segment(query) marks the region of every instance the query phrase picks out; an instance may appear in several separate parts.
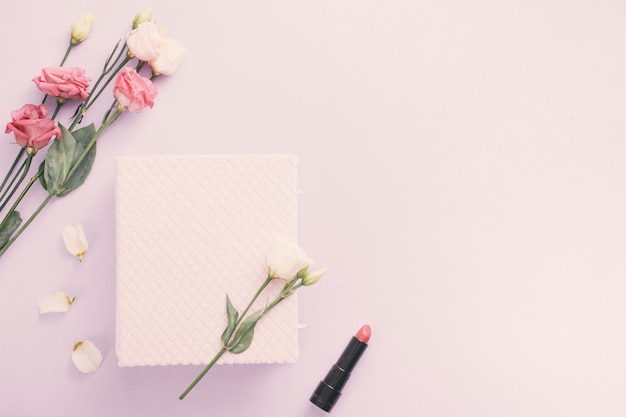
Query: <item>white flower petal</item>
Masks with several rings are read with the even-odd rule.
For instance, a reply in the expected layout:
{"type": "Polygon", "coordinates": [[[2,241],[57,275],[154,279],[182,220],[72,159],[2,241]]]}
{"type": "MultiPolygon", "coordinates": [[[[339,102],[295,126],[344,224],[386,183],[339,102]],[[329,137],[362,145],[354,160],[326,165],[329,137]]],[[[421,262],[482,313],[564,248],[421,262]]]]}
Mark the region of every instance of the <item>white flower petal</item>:
{"type": "Polygon", "coordinates": [[[153,72],[156,75],[172,75],[177,69],[185,53],[185,49],[183,48],[173,39],[164,37],[161,40],[159,44],[159,56],[149,62],[153,72]]]}
{"type": "Polygon", "coordinates": [[[103,359],[103,357],[100,351],[92,341],[79,341],[74,344],[72,355],[72,361],[78,370],[84,373],[92,373],[99,369],[103,359]]]}
{"type": "Polygon", "coordinates": [[[63,237],[65,245],[68,251],[82,261],[83,258],[88,249],[88,243],[84,231],[82,224],[70,224],[64,229],[63,233],[63,237]]]}
{"type": "Polygon", "coordinates": [[[76,297],[71,297],[61,291],[57,291],[57,292],[45,295],[40,298],[38,304],[40,314],[52,313],[59,312],[64,312],[68,311],[75,298],[76,297]]]}
{"type": "Polygon", "coordinates": [[[297,273],[313,263],[313,262],[307,255],[304,249],[285,237],[279,237],[269,251],[267,258],[267,263],[270,273],[273,277],[288,280],[293,279],[297,273]]]}

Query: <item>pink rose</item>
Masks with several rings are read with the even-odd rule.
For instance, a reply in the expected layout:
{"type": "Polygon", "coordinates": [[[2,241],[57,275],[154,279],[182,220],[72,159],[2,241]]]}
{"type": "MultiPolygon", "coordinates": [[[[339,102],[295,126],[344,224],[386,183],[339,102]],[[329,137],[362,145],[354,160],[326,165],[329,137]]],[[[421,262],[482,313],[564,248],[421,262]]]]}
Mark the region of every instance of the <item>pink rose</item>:
{"type": "Polygon", "coordinates": [[[39,89],[46,94],[65,99],[81,99],[85,100],[89,94],[87,88],[91,79],[85,76],[85,70],[76,67],[72,68],[60,67],[50,67],[42,69],[41,75],[33,79],[39,89]]]}
{"type": "Polygon", "coordinates": [[[149,79],[139,75],[135,69],[126,66],[116,77],[113,94],[120,107],[127,109],[131,112],[138,112],[147,107],[153,108],[154,100],[157,95],[157,88],[149,79]]]}
{"type": "Polygon", "coordinates": [[[8,123],[6,127],[5,133],[13,132],[17,143],[22,147],[30,147],[38,150],[46,146],[54,135],[59,140],[61,137],[61,132],[59,128],[53,120],[46,118],[47,113],[47,109],[43,104],[39,105],[27,104],[21,108],[11,113],[12,118],[12,122],[8,123]]]}

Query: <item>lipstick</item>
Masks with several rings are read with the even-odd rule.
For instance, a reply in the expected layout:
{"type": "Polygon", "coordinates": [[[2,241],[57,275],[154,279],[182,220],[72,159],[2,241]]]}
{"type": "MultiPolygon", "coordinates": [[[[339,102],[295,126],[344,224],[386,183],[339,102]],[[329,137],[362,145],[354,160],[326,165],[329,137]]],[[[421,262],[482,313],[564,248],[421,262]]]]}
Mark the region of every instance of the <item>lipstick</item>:
{"type": "Polygon", "coordinates": [[[371,336],[371,330],[370,326],[366,324],[360,328],[356,335],[352,337],[337,361],[328,372],[324,379],[318,385],[316,389],[310,398],[310,401],[326,412],[330,412],[336,403],[340,396],[343,388],[350,376],[353,369],[368,345],[368,342],[371,336]]]}

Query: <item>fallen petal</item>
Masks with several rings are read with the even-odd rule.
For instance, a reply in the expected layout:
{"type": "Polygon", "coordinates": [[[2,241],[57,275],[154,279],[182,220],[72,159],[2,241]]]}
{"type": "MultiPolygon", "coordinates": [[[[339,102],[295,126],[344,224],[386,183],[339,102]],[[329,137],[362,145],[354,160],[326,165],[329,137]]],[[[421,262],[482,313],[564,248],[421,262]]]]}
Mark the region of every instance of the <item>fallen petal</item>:
{"type": "Polygon", "coordinates": [[[57,292],[40,297],[38,304],[40,314],[67,312],[75,299],[75,297],[71,297],[61,291],[57,291],[57,292]]]}
{"type": "Polygon", "coordinates": [[[103,359],[103,357],[101,353],[92,341],[79,341],[74,344],[72,355],[72,359],[74,364],[78,370],[84,373],[92,373],[99,369],[103,359]]]}
{"type": "Polygon", "coordinates": [[[68,251],[82,261],[83,258],[88,249],[88,243],[84,231],[82,224],[70,224],[64,229],[63,233],[63,237],[65,245],[68,251]]]}

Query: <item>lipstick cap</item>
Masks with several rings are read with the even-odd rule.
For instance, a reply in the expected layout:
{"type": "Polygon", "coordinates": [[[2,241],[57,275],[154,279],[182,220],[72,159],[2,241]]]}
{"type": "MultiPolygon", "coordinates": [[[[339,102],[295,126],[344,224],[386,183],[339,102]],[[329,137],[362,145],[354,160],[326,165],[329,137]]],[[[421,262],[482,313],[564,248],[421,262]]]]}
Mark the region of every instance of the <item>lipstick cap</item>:
{"type": "Polygon", "coordinates": [[[326,412],[330,412],[334,406],[341,394],[342,393],[334,389],[322,381],[318,385],[316,389],[310,398],[310,402],[311,402],[326,412]]]}

